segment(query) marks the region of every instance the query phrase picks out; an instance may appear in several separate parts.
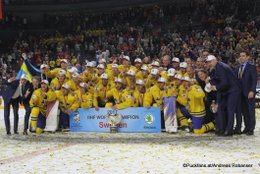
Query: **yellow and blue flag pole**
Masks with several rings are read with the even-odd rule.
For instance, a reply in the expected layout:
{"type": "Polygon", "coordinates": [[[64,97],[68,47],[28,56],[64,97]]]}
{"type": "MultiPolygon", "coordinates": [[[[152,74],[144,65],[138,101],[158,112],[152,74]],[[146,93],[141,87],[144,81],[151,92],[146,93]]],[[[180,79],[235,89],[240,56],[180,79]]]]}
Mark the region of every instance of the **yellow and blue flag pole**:
{"type": "Polygon", "coordinates": [[[28,77],[28,79],[31,83],[32,81],[32,76],[28,70],[27,66],[26,65],[24,61],[19,71],[16,76],[16,79],[20,79],[23,74],[27,75],[28,77]]]}

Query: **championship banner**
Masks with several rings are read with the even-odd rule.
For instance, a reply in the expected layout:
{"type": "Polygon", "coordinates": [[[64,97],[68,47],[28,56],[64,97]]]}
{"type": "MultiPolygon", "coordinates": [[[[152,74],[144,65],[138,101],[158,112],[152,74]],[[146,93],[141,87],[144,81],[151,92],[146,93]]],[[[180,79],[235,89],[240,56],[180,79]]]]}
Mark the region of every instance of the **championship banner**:
{"type": "Polygon", "coordinates": [[[164,114],[165,124],[166,132],[171,132],[169,133],[177,132],[178,125],[177,124],[176,107],[176,98],[174,97],[165,97],[164,100],[164,114]]]}
{"type": "Polygon", "coordinates": [[[58,118],[59,113],[58,115],[59,108],[58,110],[59,102],[60,101],[52,101],[54,102],[50,102],[47,104],[47,108],[46,117],[47,115],[46,122],[46,126],[44,130],[46,131],[55,132],[58,128],[59,116],[58,118]]]}
{"type": "MultiPolygon", "coordinates": [[[[116,111],[122,118],[121,123],[117,124],[118,132],[161,132],[160,107],[152,107],[148,109],[140,107],[134,108],[128,108],[116,111]]],[[[100,108],[98,112],[93,108],[89,109],[81,108],[75,112],[70,114],[70,131],[73,132],[110,132],[110,125],[107,120],[106,115],[114,111],[110,108],[100,108]]]]}

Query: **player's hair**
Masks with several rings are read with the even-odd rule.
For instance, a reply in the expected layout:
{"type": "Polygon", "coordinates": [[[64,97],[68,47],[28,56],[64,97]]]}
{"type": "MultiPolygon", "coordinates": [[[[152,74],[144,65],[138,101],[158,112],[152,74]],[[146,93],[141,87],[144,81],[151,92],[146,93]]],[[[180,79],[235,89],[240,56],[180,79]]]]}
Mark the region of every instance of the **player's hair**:
{"type": "Polygon", "coordinates": [[[34,79],[38,81],[39,83],[40,81],[40,77],[38,76],[33,76],[32,79],[34,79]]]}
{"type": "Polygon", "coordinates": [[[196,69],[197,74],[198,72],[202,72],[206,74],[207,74],[207,71],[204,69],[196,69]]]}
{"type": "Polygon", "coordinates": [[[245,53],[247,57],[248,56],[251,54],[246,50],[243,50],[238,53],[240,54],[241,53],[245,53]]]}

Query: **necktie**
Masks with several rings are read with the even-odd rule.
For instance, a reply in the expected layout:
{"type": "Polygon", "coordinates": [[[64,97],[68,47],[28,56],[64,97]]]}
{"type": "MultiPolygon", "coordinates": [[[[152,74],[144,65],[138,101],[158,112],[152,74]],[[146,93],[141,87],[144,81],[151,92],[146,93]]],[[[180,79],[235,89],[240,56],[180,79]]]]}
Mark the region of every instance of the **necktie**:
{"type": "Polygon", "coordinates": [[[21,96],[25,95],[24,94],[24,85],[22,85],[21,88],[21,96]]]}
{"type": "Polygon", "coordinates": [[[239,79],[242,79],[243,71],[243,66],[245,65],[242,64],[239,69],[238,76],[239,79]]]}

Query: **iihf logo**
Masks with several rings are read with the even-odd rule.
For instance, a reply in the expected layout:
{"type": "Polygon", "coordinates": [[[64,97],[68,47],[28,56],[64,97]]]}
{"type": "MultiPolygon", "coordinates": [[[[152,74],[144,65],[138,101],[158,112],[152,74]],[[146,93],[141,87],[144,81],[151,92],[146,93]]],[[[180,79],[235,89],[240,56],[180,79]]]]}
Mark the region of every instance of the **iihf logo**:
{"type": "Polygon", "coordinates": [[[80,121],[80,116],[79,112],[75,112],[74,115],[73,119],[75,123],[79,123],[80,121]]]}

